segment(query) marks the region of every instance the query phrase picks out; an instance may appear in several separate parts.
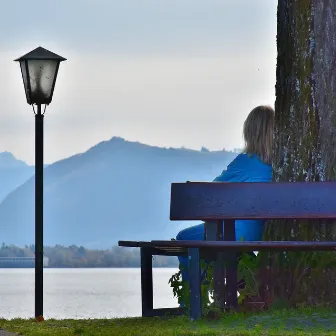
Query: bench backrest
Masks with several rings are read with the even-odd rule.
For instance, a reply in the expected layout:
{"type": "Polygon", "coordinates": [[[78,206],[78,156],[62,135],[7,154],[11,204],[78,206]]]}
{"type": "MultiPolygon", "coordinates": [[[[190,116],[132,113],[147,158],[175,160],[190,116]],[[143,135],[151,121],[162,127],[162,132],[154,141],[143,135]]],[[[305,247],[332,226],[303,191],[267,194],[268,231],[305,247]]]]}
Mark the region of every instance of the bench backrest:
{"type": "Polygon", "coordinates": [[[189,183],[173,183],[171,186],[170,220],[207,220],[230,219],[336,219],[336,182],[312,182],[248,183],[222,183],[193,182],[189,183]]]}

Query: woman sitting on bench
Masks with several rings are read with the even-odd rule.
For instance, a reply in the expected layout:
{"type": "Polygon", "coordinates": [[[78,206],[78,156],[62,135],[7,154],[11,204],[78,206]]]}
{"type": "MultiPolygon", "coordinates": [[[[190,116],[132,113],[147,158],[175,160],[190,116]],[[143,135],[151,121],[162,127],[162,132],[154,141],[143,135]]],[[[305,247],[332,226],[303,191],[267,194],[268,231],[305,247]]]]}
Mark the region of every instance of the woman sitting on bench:
{"type": "MultiPolygon", "coordinates": [[[[245,147],[242,153],[237,156],[219,176],[214,179],[214,182],[270,182],[272,178],[272,171],[271,160],[273,143],[274,121],[274,111],[272,107],[268,106],[258,106],[251,111],[244,123],[243,132],[245,147]]],[[[259,241],[262,239],[264,227],[264,221],[260,220],[235,220],[236,240],[238,241],[242,240],[249,241],[259,241]]],[[[177,235],[176,240],[205,240],[205,232],[204,223],[198,225],[187,228],[181,231],[177,235]]],[[[184,266],[182,273],[182,280],[188,280],[188,274],[187,270],[188,262],[187,257],[180,256],[179,259],[180,264],[184,266]]]]}

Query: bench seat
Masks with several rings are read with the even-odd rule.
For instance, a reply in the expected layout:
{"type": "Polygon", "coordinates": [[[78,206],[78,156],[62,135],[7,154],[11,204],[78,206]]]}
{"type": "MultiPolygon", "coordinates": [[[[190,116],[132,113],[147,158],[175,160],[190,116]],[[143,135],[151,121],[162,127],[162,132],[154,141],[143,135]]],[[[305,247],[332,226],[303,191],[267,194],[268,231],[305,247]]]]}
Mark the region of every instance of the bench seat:
{"type": "Polygon", "coordinates": [[[217,251],[223,250],[228,251],[244,251],[248,252],[265,250],[270,251],[329,251],[336,250],[336,242],[292,241],[197,241],[193,240],[187,241],[175,241],[155,240],[149,244],[157,249],[179,249],[198,248],[201,250],[207,250],[214,249],[217,251]]]}
{"type": "MultiPolygon", "coordinates": [[[[187,255],[191,258],[196,258],[194,274],[200,274],[199,260],[202,258],[207,258],[212,260],[216,260],[218,254],[222,251],[229,251],[246,252],[267,250],[268,251],[329,251],[336,250],[336,242],[318,242],[296,241],[200,241],[159,240],[151,241],[119,241],[118,246],[140,248],[141,254],[141,277],[142,299],[142,316],[147,316],[178,315],[185,314],[186,310],[182,308],[171,308],[153,309],[153,287],[152,264],[152,255],[176,256],[187,255]]],[[[200,278],[196,284],[199,288],[200,278]]]]}

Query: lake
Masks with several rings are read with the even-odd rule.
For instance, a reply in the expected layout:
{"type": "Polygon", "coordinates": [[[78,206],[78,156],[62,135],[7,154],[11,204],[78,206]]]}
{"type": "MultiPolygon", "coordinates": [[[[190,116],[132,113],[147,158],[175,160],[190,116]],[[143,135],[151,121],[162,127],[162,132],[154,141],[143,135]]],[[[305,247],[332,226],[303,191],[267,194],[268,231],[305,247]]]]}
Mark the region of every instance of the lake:
{"type": "MultiPolygon", "coordinates": [[[[141,296],[140,269],[46,269],[44,271],[44,317],[61,319],[68,318],[106,318],[132,316],[141,316],[141,296]]],[[[34,269],[0,269],[0,318],[12,318],[16,317],[29,318],[34,317],[34,269]]],[[[177,307],[177,299],[173,297],[172,290],[167,282],[176,269],[157,269],[153,269],[154,292],[154,308],[171,307],[177,307]]]]}

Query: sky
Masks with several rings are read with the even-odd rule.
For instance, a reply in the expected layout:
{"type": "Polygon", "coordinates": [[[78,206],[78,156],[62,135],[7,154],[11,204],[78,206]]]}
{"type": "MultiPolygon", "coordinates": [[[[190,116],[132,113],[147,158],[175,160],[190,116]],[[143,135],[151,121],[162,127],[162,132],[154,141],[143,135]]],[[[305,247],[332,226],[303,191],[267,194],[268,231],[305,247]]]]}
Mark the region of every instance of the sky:
{"type": "Polygon", "coordinates": [[[34,164],[34,117],[32,109],[26,102],[19,65],[13,60],[34,49],[41,46],[66,58],[60,67],[52,103],[46,109],[44,138],[45,142],[44,151],[45,163],[51,163],[86,150],[98,143],[117,135],[128,140],[163,147],[185,147],[198,150],[203,146],[211,150],[242,148],[242,125],[249,112],[257,105],[264,104],[274,105],[276,72],[276,0],[60,0],[56,2],[42,0],[13,0],[2,3],[0,15],[0,152],[8,151],[30,164],[34,164]]]}

